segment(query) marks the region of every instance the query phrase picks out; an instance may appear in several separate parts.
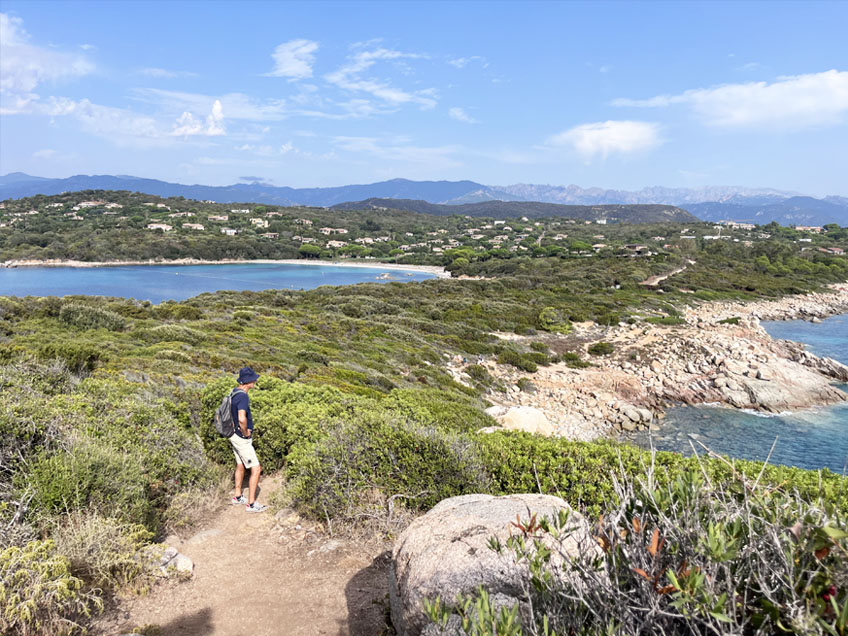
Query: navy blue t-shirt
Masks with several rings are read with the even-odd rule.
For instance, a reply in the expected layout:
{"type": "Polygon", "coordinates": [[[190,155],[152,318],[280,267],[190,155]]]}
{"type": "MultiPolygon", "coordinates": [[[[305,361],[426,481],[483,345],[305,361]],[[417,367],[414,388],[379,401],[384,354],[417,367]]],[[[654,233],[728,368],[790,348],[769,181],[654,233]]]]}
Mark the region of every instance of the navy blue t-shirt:
{"type": "Polygon", "coordinates": [[[242,438],[249,439],[243,435],[239,422],[238,412],[242,410],[246,411],[247,426],[252,435],[254,425],[250,408],[250,402],[248,394],[244,391],[240,390],[235,390],[231,400],[231,405],[233,420],[235,424],[235,434],[242,438]]]}

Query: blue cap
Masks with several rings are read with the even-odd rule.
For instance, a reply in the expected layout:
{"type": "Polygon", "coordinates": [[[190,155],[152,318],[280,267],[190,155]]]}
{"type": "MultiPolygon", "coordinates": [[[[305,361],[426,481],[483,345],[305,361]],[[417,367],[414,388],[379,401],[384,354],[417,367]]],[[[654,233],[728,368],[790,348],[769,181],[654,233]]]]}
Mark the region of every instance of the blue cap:
{"type": "Polygon", "coordinates": [[[249,384],[247,383],[255,382],[261,376],[252,369],[253,368],[247,367],[243,367],[239,372],[238,380],[237,380],[240,385],[249,384]]]}

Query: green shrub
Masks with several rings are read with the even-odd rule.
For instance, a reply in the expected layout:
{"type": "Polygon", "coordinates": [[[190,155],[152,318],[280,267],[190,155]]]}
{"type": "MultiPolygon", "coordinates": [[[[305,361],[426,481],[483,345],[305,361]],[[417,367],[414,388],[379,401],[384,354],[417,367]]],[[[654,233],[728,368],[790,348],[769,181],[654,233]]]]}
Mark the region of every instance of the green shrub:
{"type": "Polygon", "coordinates": [[[152,502],[149,497],[149,483],[147,477],[147,468],[138,455],[129,454],[125,450],[99,443],[83,442],[66,451],[61,451],[54,454],[43,454],[33,461],[31,466],[16,478],[16,484],[21,491],[31,488],[33,493],[32,508],[41,513],[56,513],[77,511],[92,506],[108,509],[116,517],[151,525],[154,519],[152,502]]]}
{"type": "Polygon", "coordinates": [[[437,389],[425,388],[423,389],[399,389],[391,392],[389,396],[380,403],[381,409],[394,416],[401,416],[412,422],[451,431],[471,432],[494,424],[490,417],[483,413],[478,402],[474,399],[437,389]]]}
{"type": "Polygon", "coordinates": [[[123,316],[108,310],[77,303],[64,304],[59,313],[59,319],[66,324],[81,329],[95,329],[102,328],[112,331],[124,331],[127,326],[127,321],[123,316]]]}
{"type": "Polygon", "coordinates": [[[588,347],[588,353],[595,356],[602,356],[611,354],[614,350],[614,345],[611,343],[605,341],[601,341],[592,345],[588,347]]]}
{"type": "Polygon", "coordinates": [[[564,362],[569,368],[585,368],[592,365],[588,362],[583,360],[577,352],[565,352],[559,356],[560,361],[564,362]]]}
{"type": "Polygon", "coordinates": [[[302,350],[297,352],[297,357],[304,361],[317,363],[323,365],[328,365],[329,361],[328,357],[320,353],[315,351],[306,350],[302,350]]]}
{"type": "Polygon", "coordinates": [[[292,453],[288,472],[292,481],[291,496],[298,507],[318,517],[354,521],[373,504],[383,509],[397,498],[398,503],[415,510],[426,510],[444,498],[460,494],[482,492],[485,488],[484,472],[471,443],[467,437],[385,414],[368,414],[356,420],[343,422],[315,445],[299,447],[292,453]]]}
{"type": "Polygon", "coordinates": [[[668,484],[684,470],[702,466],[712,480],[716,482],[731,480],[737,475],[757,476],[762,472],[761,483],[798,492],[802,500],[827,502],[843,515],[848,514],[848,479],[827,470],[811,471],[780,465],[765,465],[757,461],[734,460],[727,462],[720,459],[706,460],[699,465],[696,459],[669,452],[657,452],[653,455],[632,445],[610,441],[578,442],[517,432],[498,432],[477,437],[477,447],[490,479],[489,489],[492,494],[505,494],[540,491],[560,496],[575,507],[584,509],[592,517],[598,516],[606,504],[614,499],[612,472],[623,466],[625,473],[634,478],[645,473],[653,462],[653,476],[658,485],[668,484]]]}
{"type": "Polygon", "coordinates": [[[499,364],[509,364],[529,373],[535,373],[538,368],[537,364],[534,360],[530,359],[512,349],[504,349],[498,356],[497,360],[499,364]]]}
{"type": "Polygon", "coordinates": [[[148,571],[149,564],[143,550],[152,537],[152,533],[142,526],[94,513],[83,513],[77,512],[69,515],[57,525],[52,535],[57,552],[68,559],[72,573],[82,579],[91,586],[106,590],[118,589],[134,582],[148,571]]]}
{"type": "Polygon", "coordinates": [[[544,353],[536,351],[533,351],[522,354],[522,358],[526,361],[530,361],[538,365],[546,366],[551,363],[551,359],[544,353]]]}
{"type": "Polygon", "coordinates": [[[84,629],[78,621],[102,609],[102,602],[92,594],[84,592],[82,580],[70,574],[68,559],[56,554],[53,543],[48,541],[33,541],[22,547],[12,546],[0,552],[0,633],[12,636],[58,636],[83,633],[84,629]]]}
{"type": "Polygon", "coordinates": [[[472,364],[465,367],[465,372],[475,381],[486,386],[491,385],[493,379],[491,375],[484,366],[476,364],[472,364]]]}
{"type": "Polygon", "coordinates": [[[534,341],[530,343],[530,348],[534,351],[546,354],[549,350],[549,347],[543,342],[538,341],[534,341]]]}
{"type": "Polygon", "coordinates": [[[43,361],[58,360],[74,373],[83,374],[91,372],[99,362],[107,360],[108,355],[101,346],[91,343],[71,340],[53,339],[36,346],[37,357],[43,361]]]}
{"type": "Polygon", "coordinates": [[[187,354],[185,352],[168,349],[164,349],[156,352],[154,356],[156,359],[173,361],[187,364],[191,362],[191,357],[187,354]]]}
{"type": "Polygon", "coordinates": [[[520,378],[516,384],[521,391],[528,393],[536,393],[536,387],[533,382],[526,378],[520,378]]]}
{"type": "Polygon", "coordinates": [[[740,321],[740,317],[728,317],[730,318],[723,319],[718,321],[718,325],[719,324],[738,325],[740,321]]]}
{"type": "Polygon", "coordinates": [[[233,319],[237,321],[245,322],[249,322],[256,317],[256,313],[252,311],[240,310],[233,312],[233,319]]]}
{"type": "Polygon", "coordinates": [[[163,324],[145,330],[141,332],[142,338],[149,342],[168,342],[179,341],[194,345],[198,344],[206,339],[206,334],[200,331],[182,325],[168,324],[163,324]]]}
{"type": "Polygon", "coordinates": [[[548,307],[544,308],[540,313],[537,321],[540,328],[552,332],[556,332],[564,334],[570,333],[572,328],[571,324],[561,311],[554,307],[548,307]]]}
{"type": "Polygon", "coordinates": [[[686,324],[686,321],[678,316],[655,316],[646,318],[646,322],[653,324],[656,324],[668,326],[674,326],[684,324],[686,324]]]}
{"type": "Polygon", "coordinates": [[[204,312],[198,307],[192,305],[180,304],[173,309],[172,318],[179,320],[199,320],[203,318],[204,312]]]}
{"type": "Polygon", "coordinates": [[[617,313],[600,313],[596,318],[597,324],[607,326],[613,326],[619,324],[622,320],[622,316],[617,313]]]}

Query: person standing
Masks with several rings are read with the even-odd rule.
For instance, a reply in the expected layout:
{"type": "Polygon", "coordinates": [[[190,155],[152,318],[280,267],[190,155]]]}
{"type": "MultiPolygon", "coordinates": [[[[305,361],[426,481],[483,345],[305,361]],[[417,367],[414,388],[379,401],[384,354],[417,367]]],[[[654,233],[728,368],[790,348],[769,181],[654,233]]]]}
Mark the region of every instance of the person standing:
{"type": "Polygon", "coordinates": [[[247,512],[262,512],[268,507],[256,502],[256,493],[261,472],[261,467],[253,446],[253,436],[254,422],[251,414],[249,392],[254,386],[260,376],[251,367],[244,367],[239,371],[238,385],[233,391],[231,401],[232,414],[235,425],[235,430],[229,440],[233,448],[236,462],[235,477],[235,493],[231,500],[231,504],[245,504],[247,512]],[[242,485],[246,470],[250,470],[247,499],[243,496],[242,485]]]}

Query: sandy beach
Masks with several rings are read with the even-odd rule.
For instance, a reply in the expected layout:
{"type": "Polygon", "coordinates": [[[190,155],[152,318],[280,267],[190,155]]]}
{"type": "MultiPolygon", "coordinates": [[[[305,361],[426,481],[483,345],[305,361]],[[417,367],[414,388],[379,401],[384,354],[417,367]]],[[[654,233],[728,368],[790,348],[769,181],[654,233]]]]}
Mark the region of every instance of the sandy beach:
{"type": "Polygon", "coordinates": [[[448,278],[452,276],[442,266],[406,265],[373,261],[365,261],[361,262],[294,259],[267,259],[245,260],[230,259],[220,260],[205,260],[189,258],[171,260],[80,261],[72,260],[12,260],[4,262],[2,266],[7,268],[26,267],[68,267],[83,268],[129,266],[166,265],[213,265],[258,264],[304,265],[320,266],[327,265],[346,267],[380,269],[395,271],[416,271],[429,273],[439,278],[448,278]]]}

